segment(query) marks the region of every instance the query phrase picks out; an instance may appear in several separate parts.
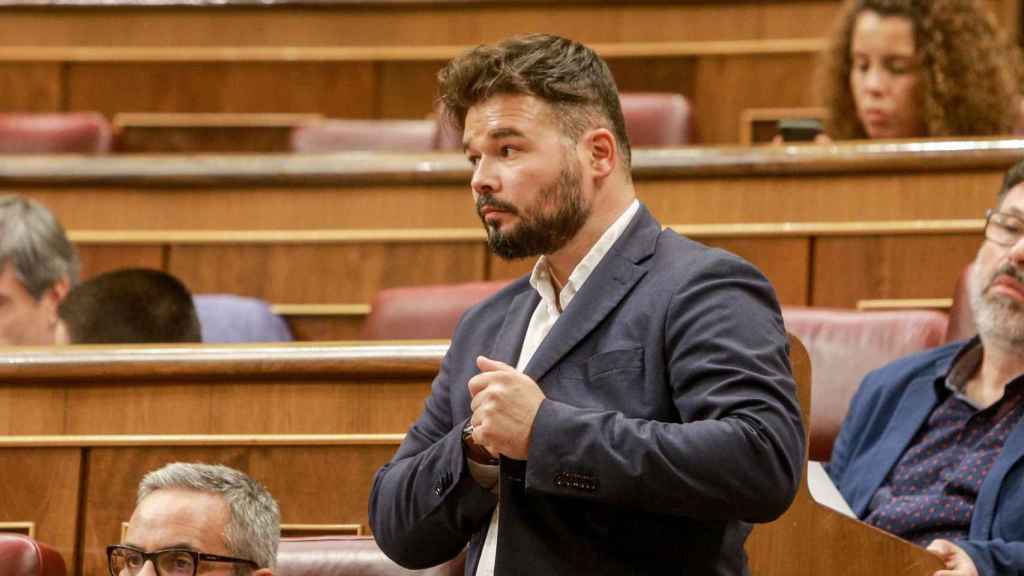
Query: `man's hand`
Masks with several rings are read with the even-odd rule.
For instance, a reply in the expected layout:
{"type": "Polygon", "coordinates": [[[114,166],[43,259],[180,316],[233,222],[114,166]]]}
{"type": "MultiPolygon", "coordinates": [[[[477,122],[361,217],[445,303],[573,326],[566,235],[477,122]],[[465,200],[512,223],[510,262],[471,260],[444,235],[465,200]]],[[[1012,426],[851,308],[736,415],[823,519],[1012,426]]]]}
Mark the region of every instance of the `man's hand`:
{"type": "Polygon", "coordinates": [[[941,559],[945,565],[946,569],[937,571],[932,576],[978,576],[978,572],[975,565],[969,555],[960,547],[947,540],[938,539],[933,541],[927,546],[927,550],[941,559]]]}
{"type": "Polygon", "coordinates": [[[536,382],[510,365],[481,356],[477,356],[477,365],[481,372],[469,380],[468,387],[472,398],[471,407],[473,413],[470,421],[474,428],[472,434],[474,443],[482,446],[495,456],[500,454],[512,459],[527,460],[531,431],[536,414],[545,397],[536,382]]]}

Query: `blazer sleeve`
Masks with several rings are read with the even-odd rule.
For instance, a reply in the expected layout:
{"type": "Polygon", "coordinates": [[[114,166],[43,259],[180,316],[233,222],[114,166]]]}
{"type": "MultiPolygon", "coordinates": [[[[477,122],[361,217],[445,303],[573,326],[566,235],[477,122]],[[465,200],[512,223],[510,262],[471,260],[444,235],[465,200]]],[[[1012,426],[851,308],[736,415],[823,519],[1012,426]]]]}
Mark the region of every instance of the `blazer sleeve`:
{"type": "Polygon", "coordinates": [[[768,281],[750,264],[715,249],[687,270],[689,279],[676,288],[661,317],[649,321],[664,323],[661,345],[666,366],[646,370],[645,378],[664,378],[670,388],[677,422],[631,418],[618,411],[578,407],[546,398],[534,422],[526,474],[526,490],[599,501],[635,510],[699,518],[765,522],[780,516],[791,503],[801,478],[804,455],[804,434],[788,358],[788,344],[775,297],[768,281]],[[574,491],[556,480],[581,469],[596,480],[596,489],[588,492],[574,491]]]}
{"type": "Polygon", "coordinates": [[[451,411],[449,397],[451,351],[449,351],[434,382],[423,413],[409,431],[392,460],[378,471],[374,478],[369,501],[369,520],[375,539],[386,555],[399,564],[416,570],[436,565],[455,557],[465,546],[474,533],[487,523],[497,501],[496,496],[481,487],[470,475],[464,457],[460,433],[466,422],[454,422],[451,411]]]}
{"type": "Polygon", "coordinates": [[[980,576],[993,576],[1016,575],[1024,574],[1024,542],[1010,542],[1003,540],[990,540],[986,541],[974,540],[959,540],[954,542],[964,549],[973,560],[980,576]]]}

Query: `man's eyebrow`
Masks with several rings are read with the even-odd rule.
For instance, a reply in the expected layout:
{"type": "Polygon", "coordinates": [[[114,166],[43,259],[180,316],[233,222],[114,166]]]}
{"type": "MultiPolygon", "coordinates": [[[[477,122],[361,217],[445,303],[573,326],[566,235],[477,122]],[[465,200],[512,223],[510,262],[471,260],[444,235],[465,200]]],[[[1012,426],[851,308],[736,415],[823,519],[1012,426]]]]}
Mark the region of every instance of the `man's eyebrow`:
{"type": "MultiPolygon", "coordinates": [[[[511,127],[500,127],[488,132],[486,136],[490,140],[498,140],[503,138],[516,137],[525,137],[525,134],[519,129],[511,127]]],[[[469,147],[469,140],[463,140],[463,151],[467,150],[469,147]]]]}

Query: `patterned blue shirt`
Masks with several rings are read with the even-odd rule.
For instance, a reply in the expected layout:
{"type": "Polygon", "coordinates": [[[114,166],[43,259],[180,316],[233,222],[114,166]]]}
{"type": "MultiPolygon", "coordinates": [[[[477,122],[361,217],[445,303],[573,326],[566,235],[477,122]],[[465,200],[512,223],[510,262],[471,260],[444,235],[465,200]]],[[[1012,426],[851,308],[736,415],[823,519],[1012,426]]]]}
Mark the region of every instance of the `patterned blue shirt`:
{"type": "Polygon", "coordinates": [[[982,357],[982,345],[977,340],[962,351],[946,378],[936,380],[940,401],[869,503],[866,522],[923,546],[938,538],[966,539],[980,486],[1000,453],[1007,438],[1024,413],[1024,376],[1019,376],[1008,384],[1003,398],[987,408],[980,408],[964,395],[965,386],[979,367],[982,357]]]}

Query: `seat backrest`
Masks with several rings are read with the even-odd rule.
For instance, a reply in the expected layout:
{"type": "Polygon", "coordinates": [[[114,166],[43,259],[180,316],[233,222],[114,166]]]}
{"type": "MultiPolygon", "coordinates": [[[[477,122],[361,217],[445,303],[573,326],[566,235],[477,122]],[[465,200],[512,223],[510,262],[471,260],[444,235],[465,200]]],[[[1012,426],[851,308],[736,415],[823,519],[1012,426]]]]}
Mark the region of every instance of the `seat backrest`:
{"type": "Polygon", "coordinates": [[[974,320],[973,311],[971,307],[968,283],[973,264],[968,264],[961,273],[956,284],[949,314],[949,320],[945,340],[947,342],[969,338],[977,334],[977,328],[974,320]]]}
{"type": "Polygon", "coordinates": [[[202,333],[202,342],[207,343],[278,342],[292,341],[293,337],[285,321],[271,310],[268,304],[262,300],[227,294],[197,294],[193,298],[202,333]]]}
{"type": "Polygon", "coordinates": [[[291,151],[302,153],[317,153],[353,151],[428,152],[436,148],[439,128],[435,119],[385,120],[331,119],[300,126],[293,130],[291,138],[291,151]]]}
{"type": "Polygon", "coordinates": [[[695,142],[695,126],[692,108],[689,102],[683,95],[675,93],[622,93],[619,98],[631,147],[667,147],[687,145],[695,142]]]}
{"type": "Polygon", "coordinates": [[[485,299],[507,285],[509,281],[494,281],[384,289],[378,292],[371,303],[371,310],[363,327],[362,338],[372,340],[435,339],[450,339],[461,316],[468,308],[485,299]]]}
{"type": "Polygon", "coordinates": [[[95,112],[76,112],[74,113],[14,113],[0,114],[0,154],[102,154],[110,151],[112,143],[112,132],[110,124],[103,115],[95,112]]]}
{"type": "Polygon", "coordinates": [[[945,335],[947,319],[945,314],[932,310],[859,311],[813,308],[785,307],[783,313],[787,330],[800,339],[810,355],[812,368],[812,396],[809,446],[811,460],[827,461],[852,397],[863,378],[868,372],[906,355],[940,345],[945,335]]]}
{"type": "Polygon", "coordinates": [[[317,537],[282,538],[278,552],[275,576],[406,576],[410,575],[431,576],[449,576],[462,575],[464,571],[465,552],[445,564],[424,570],[407,570],[399,566],[385,556],[371,536],[328,536],[317,537]]]}
{"type": "Polygon", "coordinates": [[[0,533],[0,576],[66,576],[66,569],[64,561],[60,554],[50,547],[27,536],[11,533],[0,533]]]}

